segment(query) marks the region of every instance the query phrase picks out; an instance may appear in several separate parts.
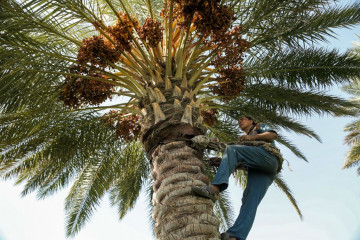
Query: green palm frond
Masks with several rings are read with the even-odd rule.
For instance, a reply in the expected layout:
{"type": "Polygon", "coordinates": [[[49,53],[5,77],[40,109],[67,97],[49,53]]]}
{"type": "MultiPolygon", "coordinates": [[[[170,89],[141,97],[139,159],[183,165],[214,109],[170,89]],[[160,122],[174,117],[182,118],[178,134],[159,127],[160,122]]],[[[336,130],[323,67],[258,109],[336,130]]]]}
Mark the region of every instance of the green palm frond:
{"type": "Polygon", "coordinates": [[[156,223],[153,217],[152,216],[154,207],[153,202],[153,192],[154,194],[153,187],[153,181],[152,179],[148,179],[150,180],[146,181],[145,187],[143,188],[145,191],[147,201],[148,217],[149,226],[152,231],[153,237],[155,237],[155,233],[153,230],[155,229],[155,225],[156,223]]]}
{"type": "Polygon", "coordinates": [[[347,108],[355,106],[347,101],[338,97],[328,95],[323,92],[310,91],[294,89],[268,84],[252,84],[244,90],[240,97],[247,100],[247,104],[271,111],[277,112],[281,115],[296,116],[310,116],[314,114],[321,115],[321,114],[342,115],[353,114],[347,108]],[[291,96],[291,98],[287,98],[284,96],[291,96]]]}
{"type": "Polygon", "coordinates": [[[269,83],[292,88],[302,88],[306,87],[313,88],[326,87],[334,83],[343,83],[349,81],[349,79],[358,76],[360,70],[358,66],[358,59],[353,56],[349,53],[340,53],[336,50],[328,50],[321,48],[310,48],[289,48],[279,51],[275,51],[269,52],[259,58],[256,56],[247,58],[244,64],[245,65],[251,82],[269,83]]]}
{"type": "Polygon", "coordinates": [[[274,181],[277,187],[279,187],[280,190],[283,191],[288,198],[291,203],[297,212],[301,220],[302,218],[303,220],[303,216],[297,203],[291,191],[283,179],[281,175],[278,174],[275,179],[274,181]]]}
{"type": "Polygon", "coordinates": [[[309,0],[300,2],[291,0],[285,1],[248,1],[245,8],[241,7],[237,8],[239,18],[241,22],[244,22],[244,26],[250,34],[252,45],[260,47],[270,48],[283,45],[293,46],[295,45],[299,46],[308,43],[312,43],[321,41],[326,42],[326,38],[335,36],[333,29],[343,27],[350,27],[357,24],[360,14],[360,4],[356,3],[346,6],[331,5],[331,1],[325,1],[309,0]]]}
{"type": "Polygon", "coordinates": [[[349,124],[345,127],[344,131],[349,133],[348,134],[345,139],[345,143],[351,146],[351,148],[347,154],[343,168],[344,169],[345,169],[358,166],[360,163],[360,121],[356,120],[349,124]]]}
{"type": "Polygon", "coordinates": [[[278,139],[277,137],[276,142],[277,142],[286,147],[296,156],[301,159],[302,159],[307,162],[308,162],[307,158],[305,156],[296,145],[293,144],[290,140],[285,137],[281,135],[278,135],[278,139]]]}
{"type": "MultiPolygon", "coordinates": [[[[350,109],[357,113],[358,116],[360,112],[360,90],[360,83],[359,78],[355,78],[357,79],[353,79],[349,84],[343,86],[342,89],[344,91],[352,96],[352,97],[349,101],[355,105],[354,108],[350,109]]],[[[349,126],[348,125],[345,129],[345,131],[348,131],[349,126]]]]}
{"type": "MultiPolygon", "coordinates": [[[[58,41],[68,41],[69,44],[80,45],[81,41],[77,40],[77,36],[71,31],[67,31],[67,28],[61,28],[62,25],[58,25],[56,18],[51,18],[54,12],[50,13],[45,10],[43,15],[41,11],[37,6],[37,4],[25,3],[20,4],[16,1],[10,0],[1,2],[0,7],[4,10],[4,14],[0,16],[0,20],[6,23],[5,27],[6,26],[11,26],[11,28],[6,27],[7,33],[11,33],[16,32],[22,33],[26,32],[30,33],[35,31],[40,38],[46,36],[47,38],[51,38],[58,41]],[[21,22],[23,24],[23,28],[20,27],[21,22]],[[33,13],[34,8],[36,12],[33,13]]],[[[55,2],[51,2],[49,8],[56,8],[56,12],[62,12],[66,14],[70,12],[64,11],[55,2]]],[[[71,24],[70,20],[67,24],[71,24]]],[[[66,16],[62,16],[58,18],[65,17],[66,16]]]]}
{"type": "MultiPolygon", "coordinates": [[[[360,123],[359,119],[357,119],[350,123],[345,126],[344,130],[347,134],[345,138],[345,143],[351,147],[346,156],[344,162],[343,169],[349,169],[347,168],[357,167],[357,172],[360,177],[360,166],[359,168],[360,160],[360,123]]],[[[357,117],[359,117],[360,109],[360,80],[358,76],[346,85],[342,87],[342,90],[351,95],[350,102],[355,105],[347,108],[350,110],[355,112],[357,117]]],[[[359,46],[356,46],[349,51],[355,58],[360,59],[359,50],[359,46]]]]}
{"type": "Polygon", "coordinates": [[[127,212],[133,208],[145,181],[149,178],[150,174],[149,164],[145,156],[145,152],[139,142],[134,142],[136,143],[131,143],[123,150],[117,165],[114,166],[114,173],[116,178],[110,191],[110,201],[113,206],[117,206],[120,219],[124,217],[127,212]]]}
{"type": "Polygon", "coordinates": [[[225,232],[233,222],[234,220],[233,221],[234,212],[231,204],[229,200],[230,199],[229,194],[229,193],[225,191],[220,194],[217,202],[214,207],[215,216],[216,215],[220,222],[220,231],[225,232]]]}
{"type": "Polygon", "coordinates": [[[360,142],[360,131],[359,133],[360,126],[360,122],[357,120],[354,121],[346,125],[344,129],[345,132],[349,132],[345,139],[345,143],[349,145],[354,144],[356,144],[360,142]]]}
{"type": "Polygon", "coordinates": [[[283,129],[287,131],[292,132],[291,131],[295,133],[304,135],[308,137],[314,138],[319,141],[321,141],[319,136],[312,130],[298,121],[291,118],[285,115],[280,115],[276,112],[261,108],[261,106],[257,106],[253,108],[254,105],[242,102],[239,100],[235,100],[227,105],[231,110],[222,110],[223,113],[231,117],[235,121],[242,115],[256,116],[256,122],[265,122],[269,124],[277,130],[283,129]]]}
{"type": "MultiPolygon", "coordinates": [[[[280,174],[278,174],[275,179],[274,182],[278,188],[282,191],[283,191],[290,201],[301,219],[303,218],[302,214],[292,193],[280,174]]],[[[237,171],[235,174],[235,179],[238,184],[245,190],[247,179],[246,173],[243,171],[237,171]]]]}
{"type": "Polygon", "coordinates": [[[347,153],[346,160],[344,164],[343,169],[354,167],[355,167],[359,166],[360,162],[360,145],[358,144],[353,144],[349,152],[347,153]]]}
{"type": "Polygon", "coordinates": [[[66,186],[72,175],[78,173],[85,164],[88,158],[98,156],[97,149],[105,149],[110,146],[120,146],[112,130],[107,126],[97,117],[92,116],[92,114],[86,114],[78,115],[76,119],[73,114],[51,112],[47,114],[33,115],[27,115],[7,120],[1,119],[1,143],[7,147],[1,148],[1,173],[7,178],[19,176],[18,182],[28,181],[23,193],[25,194],[39,188],[41,198],[42,197],[57,190],[62,187],[66,186]]]}
{"type": "Polygon", "coordinates": [[[241,189],[245,189],[247,184],[247,172],[242,170],[240,171],[236,171],[234,174],[235,179],[236,183],[240,185],[243,188],[241,189]]]}
{"type": "Polygon", "coordinates": [[[65,206],[67,223],[66,232],[67,236],[74,236],[83,226],[88,219],[89,219],[93,212],[99,204],[101,199],[110,187],[114,177],[114,174],[110,174],[113,170],[113,161],[105,155],[102,159],[96,158],[95,159],[90,157],[72,187],[65,201],[65,206]]]}
{"type": "MultiPolygon", "coordinates": [[[[357,167],[357,171],[359,176],[360,176],[360,167],[358,167],[360,164],[360,121],[356,120],[346,126],[344,130],[346,132],[348,132],[348,134],[345,138],[345,143],[351,146],[351,147],[346,156],[345,161],[343,167],[343,169],[349,169],[347,168],[357,167]]],[[[358,96],[358,93],[357,95],[355,91],[353,96],[358,96]]],[[[357,89],[355,86],[354,90],[357,89]]]]}
{"type": "Polygon", "coordinates": [[[67,213],[67,235],[72,236],[82,228],[84,224],[89,218],[98,205],[101,199],[108,190],[110,193],[110,201],[113,206],[117,205],[120,219],[133,207],[138,197],[144,181],[148,178],[149,174],[148,164],[143,152],[140,148],[139,142],[132,142],[121,147],[123,149],[110,148],[110,151],[101,153],[101,156],[91,157],[86,161],[86,164],[80,173],[72,187],[69,194],[66,199],[65,209],[67,213]]]}
{"type": "Polygon", "coordinates": [[[209,132],[208,134],[219,139],[219,141],[224,142],[232,142],[236,140],[238,135],[239,135],[239,130],[234,121],[230,118],[226,119],[227,116],[221,116],[216,124],[210,127],[210,125],[208,128],[209,132]]]}

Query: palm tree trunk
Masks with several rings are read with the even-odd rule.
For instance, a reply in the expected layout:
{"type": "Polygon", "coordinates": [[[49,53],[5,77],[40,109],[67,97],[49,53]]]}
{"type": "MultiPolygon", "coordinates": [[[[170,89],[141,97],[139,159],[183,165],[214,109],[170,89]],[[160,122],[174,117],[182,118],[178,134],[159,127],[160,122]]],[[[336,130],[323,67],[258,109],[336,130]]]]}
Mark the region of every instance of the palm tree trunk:
{"type": "Polygon", "coordinates": [[[184,139],[190,140],[193,136],[204,134],[199,106],[195,104],[196,99],[191,93],[191,89],[180,79],[172,79],[172,83],[167,79],[163,79],[158,87],[153,89],[147,88],[148,96],[143,98],[140,105],[143,115],[141,120],[142,128],[141,141],[152,163],[152,176],[154,180],[153,211],[153,217],[155,221],[155,235],[158,240],[204,240],[219,240],[219,222],[213,212],[213,204],[212,200],[195,196],[191,191],[191,186],[209,185],[209,180],[205,173],[205,167],[203,161],[203,152],[193,149],[184,139]]]}
{"type": "Polygon", "coordinates": [[[191,186],[199,186],[209,184],[209,179],[204,173],[204,164],[202,160],[202,153],[191,148],[183,141],[177,141],[157,146],[152,155],[153,162],[152,167],[152,176],[154,180],[153,190],[154,188],[153,202],[154,206],[153,217],[156,222],[155,228],[155,232],[157,239],[162,240],[179,239],[183,240],[187,239],[206,240],[219,240],[219,222],[213,212],[213,202],[209,199],[194,196],[191,190],[191,186]]]}

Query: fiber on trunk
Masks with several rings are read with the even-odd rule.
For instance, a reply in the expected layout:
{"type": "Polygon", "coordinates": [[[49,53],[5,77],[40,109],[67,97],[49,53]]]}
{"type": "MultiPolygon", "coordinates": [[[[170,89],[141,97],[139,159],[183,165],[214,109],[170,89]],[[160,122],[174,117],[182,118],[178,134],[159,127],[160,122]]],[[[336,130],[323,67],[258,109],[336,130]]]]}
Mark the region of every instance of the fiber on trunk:
{"type": "Polygon", "coordinates": [[[204,173],[204,165],[202,159],[202,154],[191,148],[184,142],[179,141],[158,146],[152,155],[153,159],[153,170],[152,175],[154,179],[154,191],[153,202],[154,206],[153,217],[156,222],[155,233],[158,240],[217,240],[220,238],[218,230],[219,222],[213,212],[213,202],[209,199],[198,197],[191,192],[191,186],[200,186],[209,184],[209,180],[204,173]]]}

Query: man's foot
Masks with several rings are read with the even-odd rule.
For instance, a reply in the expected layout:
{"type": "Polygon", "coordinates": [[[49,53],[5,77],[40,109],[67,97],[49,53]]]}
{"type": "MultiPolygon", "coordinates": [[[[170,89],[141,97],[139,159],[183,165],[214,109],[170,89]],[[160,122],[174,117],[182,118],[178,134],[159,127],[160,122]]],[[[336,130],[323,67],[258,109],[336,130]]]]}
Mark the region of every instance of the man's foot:
{"type": "Polygon", "coordinates": [[[220,239],[223,240],[230,240],[230,237],[228,233],[226,232],[224,232],[220,234],[220,239]]]}
{"type": "Polygon", "coordinates": [[[222,232],[224,233],[221,233],[220,238],[220,240],[239,240],[235,237],[228,236],[230,235],[226,232],[222,232]]]}
{"type": "Polygon", "coordinates": [[[194,186],[190,188],[195,195],[202,197],[211,199],[214,203],[217,201],[218,197],[218,193],[215,192],[212,187],[208,186],[194,186]]]}

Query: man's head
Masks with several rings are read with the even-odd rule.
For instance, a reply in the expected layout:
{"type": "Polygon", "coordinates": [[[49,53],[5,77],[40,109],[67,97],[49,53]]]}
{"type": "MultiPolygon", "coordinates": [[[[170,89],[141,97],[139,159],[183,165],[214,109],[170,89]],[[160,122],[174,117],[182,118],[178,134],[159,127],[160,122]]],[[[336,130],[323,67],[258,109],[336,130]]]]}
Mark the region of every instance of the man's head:
{"type": "Polygon", "coordinates": [[[248,132],[252,125],[256,125],[256,124],[253,119],[249,116],[240,116],[238,120],[238,122],[239,126],[242,131],[245,131],[248,132]]]}

